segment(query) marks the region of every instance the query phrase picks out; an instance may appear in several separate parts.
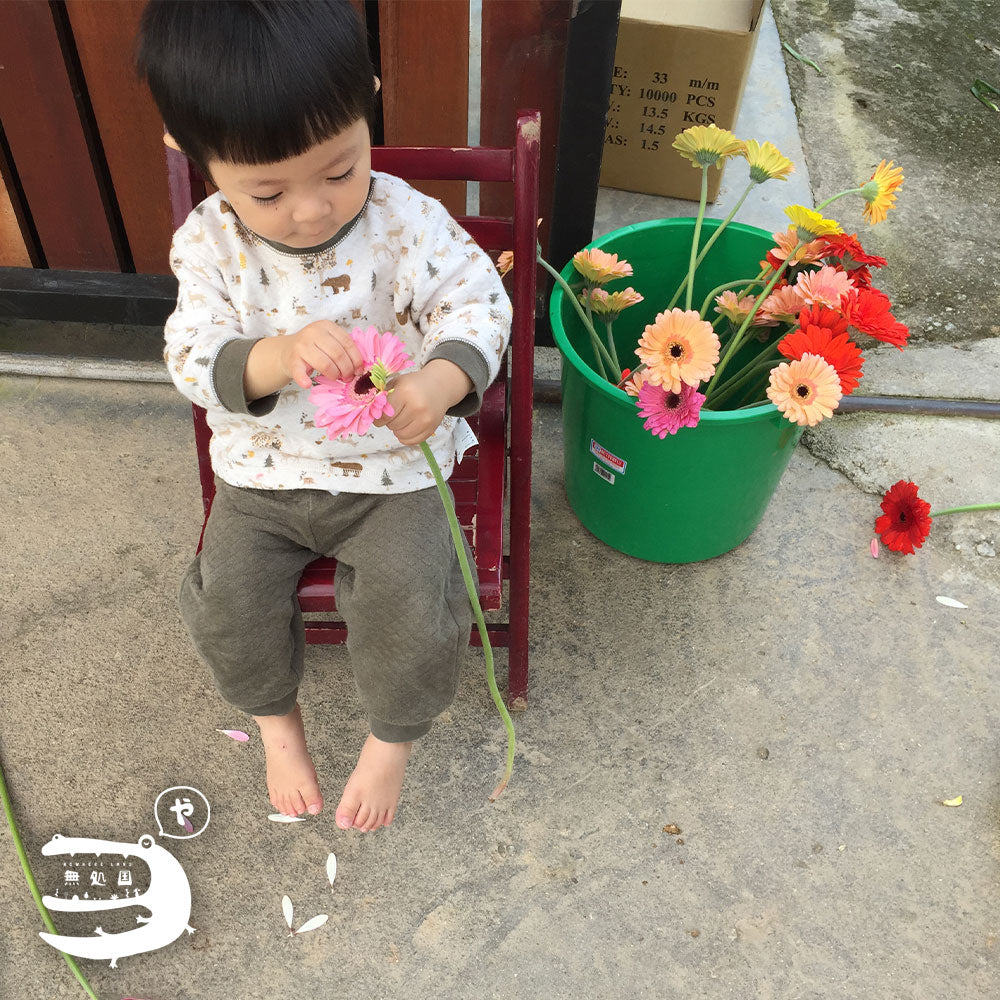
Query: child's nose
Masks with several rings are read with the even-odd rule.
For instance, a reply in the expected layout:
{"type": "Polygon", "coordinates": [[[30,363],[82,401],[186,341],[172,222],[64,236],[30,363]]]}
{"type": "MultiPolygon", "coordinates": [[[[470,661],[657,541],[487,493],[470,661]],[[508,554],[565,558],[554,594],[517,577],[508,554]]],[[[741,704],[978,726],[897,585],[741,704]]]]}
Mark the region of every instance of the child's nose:
{"type": "Polygon", "coordinates": [[[308,224],[321,220],[330,214],[330,206],[328,200],[323,197],[313,196],[302,198],[298,201],[293,212],[294,222],[308,224]]]}

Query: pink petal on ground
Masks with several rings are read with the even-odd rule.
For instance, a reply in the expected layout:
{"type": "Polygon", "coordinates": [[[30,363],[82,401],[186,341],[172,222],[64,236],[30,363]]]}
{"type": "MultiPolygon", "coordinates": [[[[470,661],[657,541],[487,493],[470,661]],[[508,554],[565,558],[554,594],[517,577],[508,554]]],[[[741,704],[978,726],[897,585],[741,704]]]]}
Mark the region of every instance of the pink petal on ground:
{"type": "Polygon", "coordinates": [[[878,558],[879,554],[879,543],[877,537],[873,537],[870,546],[871,554],[873,558],[878,558]]]}
{"type": "Polygon", "coordinates": [[[250,737],[247,733],[238,730],[218,729],[216,730],[238,742],[245,742],[249,741],[250,737]]]}
{"type": "Polygon", "coordinates": [[[193,826],[190,822],[188,818],[184,817],[182,821],[185,829],[189,834],[194,832],[193,826]]]}

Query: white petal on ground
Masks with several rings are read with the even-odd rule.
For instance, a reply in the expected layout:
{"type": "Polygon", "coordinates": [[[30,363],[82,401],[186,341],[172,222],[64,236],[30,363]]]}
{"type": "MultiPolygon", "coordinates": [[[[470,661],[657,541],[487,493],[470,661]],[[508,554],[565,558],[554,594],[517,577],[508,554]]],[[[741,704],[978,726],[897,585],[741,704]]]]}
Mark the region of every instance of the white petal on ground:
{"type": "Polygon", "coordinates": [[[326,864],[326,870],[329,881],[332,887],[335,880],[337,871],[337,859],[335,853],[329,853],[326,864]]]}
{"type": "Polygon", "coordinates": [[[312,918],[302,925],[298,930],[294,932],[296,935],[308,932],[316,929],[326,923],[328,919],[328,914],[321,914],[312,918]]]}
{"type": "Polygon", "coordinates": [[[271,814],[267,817],[270,821],[280,823],[288,823],[305,822],[305,817],[290,817],[283,814],[271,814]]]}
{"type": "Polygon", "coordinates": [[[290,930],[292,928],[293,916],[293,905],[288,895],[283,895],[281,902],[283,915],[290,930]]]}
{"type": "Polygon", "coordinates": [[[936,601],[944,606],[959,609],[967,609],[968,606],[952,598],[945,596],[937,596],[936,601]]]}

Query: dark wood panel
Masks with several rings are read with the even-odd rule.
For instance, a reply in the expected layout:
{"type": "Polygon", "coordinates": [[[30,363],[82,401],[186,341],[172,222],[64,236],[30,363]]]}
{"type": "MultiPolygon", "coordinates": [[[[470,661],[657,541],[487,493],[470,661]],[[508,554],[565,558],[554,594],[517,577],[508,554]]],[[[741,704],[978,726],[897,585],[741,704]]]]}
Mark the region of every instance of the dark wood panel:
{"type": "MultiPolygon", "coordinates": [[[[395,146],[466,146],[468,133],[469,0],[378,0],[385,144],[395,146]]],[[[421,181],[413,185],[442,201],[453,215],[465,213],[465,183],[421,181]]]]}
{"type": "Polygon", "coordinates": [[[138,81],[131,62],[134,42],[144,0],[68,0],[66,5],[86,83],[136,270],[142,273],[169,273],[168,254],[172,230],[169,206],[166,166],[162,136],[163,124],[148,89],[138,81]]]}
{"type": "Polygon", "coordinates": [[[12,156],[48,265],[55,268],[116,271],[120,264],[70,78],[60,44],[52,9],[46,2],[0,3],[0,115],[12,156]]]}
{"type": "MultiPolygon", "coordinates": [[[[487,146],[513,146],[516,114],[519,109],[538,108],[541,112],[541,154],[539,184],[539,213],[543,218],[540,236],[543,248],[547,247],[552,205],[564,68],[572,0],[483,0],[482,27],[482,51],[481,144],[487,146]]],[[[479,209],[484,215],[512,215],[512,195],[509,186],[482,184],[479,209]]]]}

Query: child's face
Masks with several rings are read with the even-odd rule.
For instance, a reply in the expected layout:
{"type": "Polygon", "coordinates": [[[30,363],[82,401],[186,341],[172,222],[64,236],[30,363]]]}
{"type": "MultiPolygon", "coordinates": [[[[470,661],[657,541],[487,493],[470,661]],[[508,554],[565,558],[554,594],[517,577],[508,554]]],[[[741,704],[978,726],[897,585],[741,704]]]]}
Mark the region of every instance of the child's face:
{"type": "Polygon", "coordinates": [[[207,165],[213,180],[246,226],[262,237],[296,248],[306,248],[322,244],[361,211],[367,198],[370,183],[371,149],[367,123],[361,118],[344,131],[315,145],[304,153],[272,164],[249,165],[210,160],[207,165]]]}

